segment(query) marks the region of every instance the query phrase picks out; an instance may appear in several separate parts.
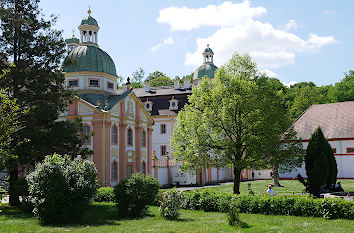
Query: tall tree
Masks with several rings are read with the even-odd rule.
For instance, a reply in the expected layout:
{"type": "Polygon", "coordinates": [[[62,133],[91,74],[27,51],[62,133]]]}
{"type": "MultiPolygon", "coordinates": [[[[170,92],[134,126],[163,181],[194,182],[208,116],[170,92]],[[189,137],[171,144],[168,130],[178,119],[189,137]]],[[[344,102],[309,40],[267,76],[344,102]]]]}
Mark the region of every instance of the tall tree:
{"type": "Polygon", "coordinates": [[[173,85],[173,80],[165,74],[164,73],[159,71],[154,71],[156,72],[151,73],[147,76],[146,81],[150,83],[150,86],[155,87],[160,86],[164,86],[173,85]]]}
{"type": "Polygon", "coordinates": [[[327,140],[324,136],[322,131],[320,127],[318,127],[311,136],[307,149],[306,153],[305,162],[305,166],[306,172],[308,179],[307,183],[308,185],[308,191],[312,194],[319,197],[320,195],[320,186],[326,184],[333,184],[336,182],[337,174],[337,165],[334,156],[333,150],[327,140]]]}
{"type": "Polygon", "coordinates": [[[354,70],[349,70],[349,72],[345,74],[345,78],[343,79],[328,90],[328,97],[329,98],[331,102],[335,102],[352,101],[354,100],[354,70]]]}
{"type": "Polygon", "coordinates": [[[278,150],[279,142],[284,129],[277,124],[282,107],[275,94],[269,87],[257,85],[256,80],[258,73],[255,64],[248,55],[241,56],[235,53],[228,63],[218,69],[214,79],[205,78],[197,87],[193,87],[193,92],[189,99],[190,104],[186,105],[183,110],[179,112],[176,127],[171,138],[172,152],[176,159],[183,161],[181,169],[190,170],[196,169],[200,171],[201,167],[220,166],[229,166],[234,168],[234,193],[239,193],[240,173],[242,169],[250,167],[260,167],[271,166],[268,155],[272,152],[278,150]]]}
{"type": "MultiPolygon", "coordinates": [[[[20,129],[21,125],[19,121],[22,114],[24,114],[17,103],[15,99],[10,99],[8,94],[5,89],[0,89],[0,170],[4,169],[5,162],[9,159],[15,157],[14,150],[14,146],[12,142],[14,141],[15,135],[20,129]]],[[[3,71],[3,74],[0,75],[0,80],[4,76],[6,71],[3,71]]]]}
{"type": "MultiPolygon", "coordinates": [[[[17,147],[15,153],[18,159],[12,159],[8,160],[6,165],[10,176],[9,183],[10,205],[19,205],[19,200],[14,191],[14,183],[18,178],[18,169],[19,165],[30,165],[42,159],[44,156],[55,151],[50,150],[61,148],[58,146],[52,147],[51,141],[57,141],[58,137],[62,137],[61,142],[66,141],[68,143],[72,139],[72,135],[64,135],[60,134],[58,125],[69,124],[73,124],[69,122],[65,123],[56,122],[59,114],[65,110],[73,96],[73,92],[65,88],[64,83],[64,77],[60,70],[62,61],[65,54],[65,44],[61,36],[61,32],[50,28],[57,21],[52,16],[50,20],[44,19],[38,4],[39,0],[0,0],[0,53],[5,57],[3,60],[11,62],[15,66],[11,66],[6,62],[2,62],[0,66],[10,70],[0,82],[1,87],[6,87],[11,94],[11,98],[16,98],[21,109],[27,109],[28,113],[19,119],[24,123],[24,127],[16,133],[15,144],[20,141],[27,138],[29,141],[17,147]]],[[[71,133],[80,134],[77,131],[71,133]]]]}

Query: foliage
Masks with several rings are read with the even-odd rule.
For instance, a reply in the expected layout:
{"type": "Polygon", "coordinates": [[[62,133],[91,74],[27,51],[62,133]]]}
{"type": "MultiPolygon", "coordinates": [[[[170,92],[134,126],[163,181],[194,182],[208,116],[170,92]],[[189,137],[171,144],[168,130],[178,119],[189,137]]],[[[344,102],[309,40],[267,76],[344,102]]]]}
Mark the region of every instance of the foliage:
{"type": "Polygon", "coordinates": [[[151,87],[165,86],[172,85],[173,85],[174,82],[165,74],[159,71],[154,71],[156,72],[151,73],[147,76],[146,81],[149,82],[151,87]]]}
{"type": "Polygon", "coordinates": [[[332,149],[326,138],[324,136],[320,127],[318,127],[311,136],[306,152],[305,162],[305,166],[306,172],[308,179],[308,191],[312,194],[316,196],[320,196],[320,186],[327,184],[335,184],[337,176],[337,166],[332,149]]]}
{"type": "Polygon", "coordinates": [[[79,157],[73,160],[72,160],[67,156],[63,156],[56,154],[46,156],[42,163],[37,163],[35,169],[28,177],[29,191],[34,208],[33,213],[38,216],[41,222],[47,224],[53,224],[72,222],[78,221],[88,206],[97,188],[97,171],[93,163],[79,157]]]}
{"type": "Polygon", "coordinates": [[[149,175],[145,175],[140,173],[136,173],[131,176],[131,178],[123,180],[118,184],[114,188],[114,192],[118,210],[121,216],[140,216],[146,213],[147,207],[148,205],[152,205],[155,201],[157,195],[159,191],[160,185],[158,180],[149,175]]]}
{"type": "Polygon", "coordinates": [[[115,202],[115,200],[114,189],[111,187],[102,187],[98,189],[97,190],[95,197],[94,195],[93,201],[98,202],[115,202]]]}
{"type": "Polygon", "coordinates": [[[206,191],[201,195],[201,190],[193,190],[186,192],[186,209],[204,209],[205,202],[202,204],[205,199],[213,200],[218,203],[218,208],[212,210],[227,213],[230,211],[231,206],[237,208],[240,212],[244,213],[282,215],[290,215],[312,217],[321,217],[335,219],[341,218],[346,219],[354,219],[354,202],[347,201],[339,198],[329,199],[316,199],[309,196],[287,195],[279,195],[275,196],[265,195],[254,195],[244,194],[236,195],[229,193],[222,193],[206,191]]]}
{"type": "Polygon", "coordinates": [[[169,190],[162,193],[162,200],[159,208],[161,215],[167,219],[174,220],[178,219],[179,215],[180,217],[179,208],[184,205],[185,197],[184,192],[180,191],[175,188],[170,190],[169,190]]]}
{"type": "MultiPolygon", "coordinates": [[[[4,89],[0,89],[0,169],[5,165],[5,161],[11,157],[15,157],[14,150],[14,146],[12,143],[15,139],[15,134],[19,131],[21,126],[19,121],[21,114],[25,114],[20,108],[16,99],[11,99],[4,89]]],[[[7,72],[3,70],[3,74],[0,75],[0,79],[5,76],[7,72]]]]}
{"type": "Polygon", "coordinates": [[[143,70],[141,67],[137,69],[137,70],[133,72],[132,77],[132,81],[137,83],[141,83],[143,81],[145,74],[144,68],[143,70]]]}
{"type": "Polygon", "coordinates": [[[228,221],[230,225],[240,225],[241,223],[239,216],[240,212],[240,210],[237,205],[237,202],[235,202],[234,203],[233,198],[230,202],[226,213],[228,221]]]}
{"type": "Polygon", "coordinates": [[[28,183],[26,179],[24,178],[26,177],[21,176],[15,183],[15,193],[20,196],[28,196],[29,192],[28,194],[28,183]]]}
{"type": "Polygon", "coordinates": [[[200,171],[201,167],[220,166],[234,167],[234,192],[239,194],[240,173],[242,169],[250,167],[267,167],[276,165],[271,163],[270,155],[278,156],[283,133],[288,126],[288,122],[283,122],[286,115],[281,99],[275,91],[267,85],[268,80],[265,76],[260,76],[255,64],[248,55],[242,55],[234,54],[228,63],[218,69],[214,79],[205,78],[199,85],[193,88],[193,92],[189,99],[189,104],[184,106],[183,110],[178,113],[177,125],[172,135],[171,142],[173,153],[177,160],[184,161],[181,169],[200,171]]]}
{"type": "Polygon", "coordinates": [[[73,144],[78,142],[73,139],[73,135],[79,135],[76,125],[69,122],[57,122],[59,114],[64,111],[74,97],[74,92],[66,88],[64,75],[61,71],[61,64],[66,53],[65,44],[60,31],[52,28],[56,21],[56,17],[45,18],[38,5],[39,0],[7,0],[0,3],[0,26],[1,30],[0,45],[0,55],[4,56],[0,61],[0,68],[10,69],[6,76],[0,80],[0,86],[6,88],[11,95],[11,100],[16,99],[21,111],[28,110],[27,114],[21,115],[19,120],[23,125],[12,142],[12,147],[17,158],[7,160],[6,167],[10,175],[9,182],[10,205],[15,205],[19,204],[18,196],[13,193],[14,183],[18,178],[18,165],[33,166],[35,162],[40,161],[47,155],[55,152],[64,154],[68,153],[74,156],[78,154],[87,155],[87,150],[78,151],[82,146],[73,144]],[[52,141],[60,144],[53,147],[52,141]],[[26,138],[28,141],[17,146],[21,141],[22,143],[26,138]],[[11,66],[8,61],[13,62],[11,66]],[[68,130],[63,130],[63,126],[68,130]],[[72,147],[76,151],[71,151],[72,147]]]}
{"type": "Polygon", "coordinates": [[[345,78],[340,81],[341,82],[336,83],[333,87],[329,89],[328,94],[328,98],[329,98],[331,102],[337,102],[350,101],[354,100],[354,70],[349,70],[349,72],[345,74],[345,78]]]}

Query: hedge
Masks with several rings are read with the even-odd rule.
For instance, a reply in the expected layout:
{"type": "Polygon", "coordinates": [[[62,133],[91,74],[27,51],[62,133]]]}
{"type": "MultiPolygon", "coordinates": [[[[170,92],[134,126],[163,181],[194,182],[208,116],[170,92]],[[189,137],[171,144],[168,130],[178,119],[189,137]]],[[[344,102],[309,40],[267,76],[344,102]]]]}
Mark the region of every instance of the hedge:
{"type": "Polygon", "coordinates": [[[237,195],[229,193],[223,193],[214,191],[210,189],[202,189],[198,190],[186,191],[186,199],[187,197],[185,208],[188,209],[209,211],[226,212],[231,201],[239,208],[241,213],[247,213],[273,215],[288,215],[314,217],[323,217],[327,219],[337,219],[339,218],[353,220],[354,218],[354,202],[345,200],[339,198],[327,199],[317,199],[309,196],[287,195],[278,195],[273,197],[268,195],[255,195],[245,194],[237,195]]]}
{"type": "Polygon", "coordinates": [[[114,203],[115,201],[115,196],[113,187],[102,187],[98,189],[97,190],[95,197],[94,195],[93,201],[96,202],[110,202],[114,203]]]}

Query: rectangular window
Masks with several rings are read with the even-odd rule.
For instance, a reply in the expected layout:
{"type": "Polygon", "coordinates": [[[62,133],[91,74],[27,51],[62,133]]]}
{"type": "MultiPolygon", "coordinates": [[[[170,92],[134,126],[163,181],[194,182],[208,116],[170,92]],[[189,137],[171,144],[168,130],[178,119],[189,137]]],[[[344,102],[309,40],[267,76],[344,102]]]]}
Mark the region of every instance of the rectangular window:
{"type": "Polygon", "coordinates": [[[117,137],[117,128],[118,127],[114,126],[112,128],[112,144],[117,144],[117,140],[118,142],[117,137]]]}
{"type": "Polygon", "coordinates": [[[85,124],[83,131],[84,140],[84,144],[90,144],[90,126],[86,125],[85,124]]]}
{"type": "Polygon", "coordinates": [[[146,145],[146,135],[145,131],[142,131],[142,146],[145,147],[146,145]]]}
{"type": "Polygon", "coordinates": [[[347,148],[347,153],[354,153],[354,148],[347,148]]]}
{"type": "Polygon", "coordinates": [[[112,180],[116,181],[117,179],[118,181],[118,166],[117,162],[113,162],[112,165],[112,180]]]}
{"type": "Polygon", "coordinates": [[[79,85],[78,84],[78,80],[70,80],[68,81],[69,87],[78,87],[79,85]]]}
{"type": "Polygon", "coordinates": [[[92,87],[99,87],[100,85],[99,84],[99,80],[97,79],[89,79],[89,86],[92,87]]]}
{"type": "Polygon", "coordinates": [[[331,148],[333,149],[333,153],[336,153],[336,148],[331,148]]]}
{"type": "Polygon", "coordinates": [[[166,134],[166,124],[161,124],[160,127],[161,125],[161,130],[160,128],[161,134],[166,134]]]}
{"type": "Polygon", "coordinates": [[[131,146],[133,145],[133,133],[131,128],[129,128],[127,132],[127,144],[131,146]]]}
{"type": "Polygon", "coordinates": [[[112,90],[115,88],[113,86],[115,85],[111,82],[107,82],[107,88],[112,90]]]}
{"type": "Polygon", "coordinates": [[[160,149],[160,154],[161,156],[165,156],[166,154],[166,146],[164,145],[165,146],[161,146],[160,149]]]}

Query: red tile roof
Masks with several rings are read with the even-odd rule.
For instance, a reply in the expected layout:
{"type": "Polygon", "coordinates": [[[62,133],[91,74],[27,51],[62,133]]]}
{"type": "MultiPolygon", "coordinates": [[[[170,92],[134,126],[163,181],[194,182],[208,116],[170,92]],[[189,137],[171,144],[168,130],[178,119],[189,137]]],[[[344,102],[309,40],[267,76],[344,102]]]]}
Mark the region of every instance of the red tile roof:
{"type": "Polygon", "coordinates": [[[335,103],[325,104],[318,104],[310,106],[293,124],[294,128],[298,134],[297,136],[305,140],[309,139],[316,128],[320,126],[324,134],[327,139],[354,138],[354,101],[348,101],[346,102],[335,103]]]}

